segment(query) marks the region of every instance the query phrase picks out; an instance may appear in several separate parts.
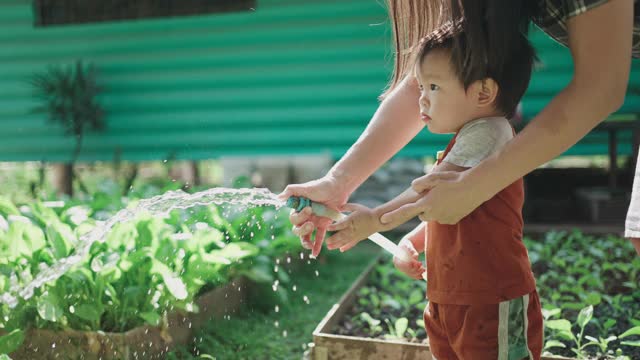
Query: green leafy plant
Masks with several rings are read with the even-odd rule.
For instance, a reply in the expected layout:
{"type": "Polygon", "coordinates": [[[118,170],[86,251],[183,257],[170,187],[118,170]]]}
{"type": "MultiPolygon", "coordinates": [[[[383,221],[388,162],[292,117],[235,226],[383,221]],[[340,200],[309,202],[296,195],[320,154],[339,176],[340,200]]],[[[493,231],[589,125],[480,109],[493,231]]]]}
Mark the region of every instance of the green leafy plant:
{"type": "Polygon", "coordinates": [[[360,314],[360,318],[366,322],[368,324],[370,333],[373,337],[374,336],[382,332],[383,330],[381,326],[381,321],[372,317],[369,313],[364,312],[360,314]]]}
{"type": "Polygon", "coordinates": [[[388,327],[389,334],[385,335],[385,338],[395,340],[400,340],[405,338],[404,335],[407,331],[409,322],[406,317],[401,317],[403,318],[396,319],[392,326],[390,319],[384,319],[388,327]]]}
{"type": "MultiPolygon", "coordinates": [[[[640,260],[628,240],[615,236],[590,236],[577,231],[570,232],[549,232],[537,239],[525,238],[542,303],[547,309],[557,309],[556,317],[561,311],[567,319],[577,319],[579,312],[589,306],[593,306],[592,319],[583,331],[582,350],[585,354],[595,355],[596,350],[606,356],[614,356],[612,349],[619,347],[615,356],[624,356],[623,352],[634,352],[631,347],[612,337],[621,332],[626,325],[636,326],[640,325],[640,292],[636,290],[640,260]]],[[[577,348],[574,339],[562,339],[557,331],[548,331],[545,335],[545,350],[553,351],[559,355],[574,356],[571,348],[577,348]]],[[[578,330],[574,336],[580,335],[578,330]]]]}
{"type": "MultiPolygon", "coordinates": [[[[275,278],[284,283],[288,280],[285,271],[274,274],[273,266],[277,259],[301,248],[298,240],[290,231],[286,215],[278,216],[276,210],[265,208],[235,211],[229,218],[222,217],[220,208],[213,206],[198,206],[183,210],[174,210],[166,217],[156,217],[143,214],[130,221],[117,224],[102,241],[93,243],[87,257],[57,280],[47,282],[27,300],[20,300],[15,308],[0,305],[0,326],[8,331],[16,330],[0,340],[0,353],[4,342],[12,345],[24,329],[31,328],[124,331],[143,324],[160,325],[165,321],[167,312],[179,309],[189,312],[198,311],[193,299],[208,289],[221,285],[238,276],[246,276],[257,282],[272,284],[275,278]],[[261,226],[262,219],[269,220],[259,233],[250,235],[245,230],[261,226]],[[243,225],[232,223],[240,218],[243,225]],[[252,222],[246,223],[247,212],[252,222]]],[[[0,224],[7,224],[0,227],[0,293],[8,291],[12,286],[28,283],[41,271],[63,258],[73,255],[80,235],[92,230],[121,206],[134,206],[137,200],[106,196],[83,201],[73,200],[54,207],[38,202],[19,207],[0,197],[0,224]]]]}
{"type": "MultiPolygon", "coordinates": [[[[631,336],[640,336],[640,326],[636,326],[632,328],[619,335],[618,338],[622,339],[631,336]]],[[[635,340],[633,341],[623,341],[622,344],[625,345],[637,347],[640,347],[640,340],[635,340]]]]}
{"type": "Polygon", "coordinates": [[[10,353],[14,351],[23,343],[25,335],[23,331],[19,329],[15,329],[9,333],[0,337],[0,355],[0,360],[3,360],[2,356],[5,356],[5,359],[9,358],[6,354],[10,353]]]}

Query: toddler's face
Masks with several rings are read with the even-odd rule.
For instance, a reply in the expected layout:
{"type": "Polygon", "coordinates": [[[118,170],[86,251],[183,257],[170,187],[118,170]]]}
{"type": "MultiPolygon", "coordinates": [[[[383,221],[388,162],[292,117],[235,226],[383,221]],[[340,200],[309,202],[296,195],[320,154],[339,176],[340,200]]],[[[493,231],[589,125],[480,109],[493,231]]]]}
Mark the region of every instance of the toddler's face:
{"type": "Polygon", "coordinates": [[[419,101],[422,119],[432,133],[452,133],[458,131],[464,124],[473,119],[476,108],[476,104],[471,93],[466,92],[462,83],[455,75],[450,64],[450,58],[448,50],[440,49],[431,50],[416,69],[416,75],[420,88],[421,95],[419,101]]]}

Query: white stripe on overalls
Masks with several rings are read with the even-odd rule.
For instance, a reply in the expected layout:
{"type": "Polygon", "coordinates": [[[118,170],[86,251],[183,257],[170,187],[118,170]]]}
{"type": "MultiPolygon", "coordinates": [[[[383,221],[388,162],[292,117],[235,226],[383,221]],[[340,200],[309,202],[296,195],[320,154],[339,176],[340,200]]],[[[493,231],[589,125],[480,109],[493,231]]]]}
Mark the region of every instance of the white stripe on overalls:
{"type": "Polygon", "coordinates": [[[529,298],[529,294],[528,294],[523,297],[523,305],[524,327],[524,333],[525,337],[524,338],[526,347],[529,355],[529,360],[534,360],[533,355],[529,347],[528,340],[528,318],[527,313],[528,315],[529,298]]]}
{"type": "Polygon", "coordinates": [[[499,305],[498,344],[498,360],[508,360],[508,350],[509,346],[508,341],[508,329],[509,309],[510,301],[499,302],[499,305]]]}
{"type": "MultiPolygon", "coordinates": [[[[508,324],[509,326],[510,301],[504,301],[499,304],[499,316],[498,339],[498,360],[509,360],[509,331],[508,324]]],[[[522,297],[523,301],[524,335],[525,344],[529,355],[529,359],[533,360],[533,356],[528,344],[528,320],[527,316],[529,301],[529,296],[528,294],[522,297]]]]}

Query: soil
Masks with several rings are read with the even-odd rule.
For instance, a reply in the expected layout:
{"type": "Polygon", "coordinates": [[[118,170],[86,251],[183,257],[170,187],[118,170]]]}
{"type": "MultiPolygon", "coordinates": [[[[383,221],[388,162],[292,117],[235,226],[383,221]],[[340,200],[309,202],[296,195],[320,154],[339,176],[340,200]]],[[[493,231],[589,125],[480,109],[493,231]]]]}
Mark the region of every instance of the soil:
{"type": "MultiPolygon", "coordinates": [[[[384,319],[395,319],[403,317],[409,318],[409,328],[416,330],[416,336],[412,338],[405,338],[404,341],[419,343],[429,343],[422,323],[418,324],[415,320],[421,320],[426,300],[414,306],[397,308],[383,303],[378,307],[373,306],[368,296],[362,295],[364,291],[360,290],[353,306],[334,330],[334,334],[370,338],[385,339],[385,334],[389,334],[389,329],[384,319]],[[372,330],[367,322],[361,320],[361,314],[367,312],[375,318],[381,320],[380,325],[383,329],[382,333],[372,335],[372,330]]],[[[397,299],[407,299],[409,294],[403,293],[401,289],[392,289],[393,286],[381,286],[380,281],[380,275],[375,269],[364,288],[366,288],[382,297],[388,296],[397,299]]],[[[604,321],[616,313],[615,309],[610,305],[604,302],[594,308],[593,318],[604,321]]],[[[632,359],[640,359],[640,347],[635,347],[623,345],[619,345],[619,341],[613,341],[608,348],[613,350],[620,348],[625,355],[632,359]]],[[[620,334],[634,326],[627,318],[616,318],[617,323],[607,332],[611,334],[620,334]]],[[[586,349],[588,356],[585,360],[606,360],[615,359],[613,355],[598,354],[595,346],[586,349]]],[[[571,350],[571,342],[559,340],[566,344],[566,348],[553,348],[553,354],[571,358],[576,356],[571,350]]],[[[592,320],[585,329],[584,335],[590,335],[598,339],[598,329],[592,320]]],[[[390,276],[390,284],[411,281],[408,277],[397,273],[390,276]]],[[[563,314],[565,318],[575,319],[578,312],[572,313],[566,310],[563,314]]],[[[383,267],[394,266],[387,263],[383,267]]],[[[612,283],[608,285],[617,288],[612,283]]],[[[632,337],[624,340],[634,340],[632,337]]],[[[589,342],[585,338],[582,342],[589,342]]]]}
{"type": "MultiPolygon", "coordinates": [[[[368,296],[363,296],[363,292],[359,291],[358,297],[356,299],[353,306],[335,330],[334,334],[362,337],[368,337],[380,339],[386,339],[385,334],[389,334],[388,324],[383,319],[397,319],[405,316],[409,321],[408,328],[416,331],[414,338],[404,338],[405,341],[417,343],[427,343],[427,339],[423,324],[418,324],[416,320],[422,320],[424,308],[427,302],[426,299],[415,305],[406,307],[404,306],[398,307],[382,302],[381,306],[377,307],[363,301],[368,296]],[[381,321],[380,325],[384,331],[378,334],[372,334],[372,329],[366,321],[359,320],[364,312],[381,321]]],[[[365,286],[372,292],[382,296],[387,295],[392,298],[397,298],[408,299],[410,295],[408,289],[395,289],[393,293],[389,287],[386,288],[380,284],[380,275],[375,269],[365,286]]],[[[389,283],[393,284],[410,281],[407,277],[394,270],[394,273],[390,274],[389,283]]]]}

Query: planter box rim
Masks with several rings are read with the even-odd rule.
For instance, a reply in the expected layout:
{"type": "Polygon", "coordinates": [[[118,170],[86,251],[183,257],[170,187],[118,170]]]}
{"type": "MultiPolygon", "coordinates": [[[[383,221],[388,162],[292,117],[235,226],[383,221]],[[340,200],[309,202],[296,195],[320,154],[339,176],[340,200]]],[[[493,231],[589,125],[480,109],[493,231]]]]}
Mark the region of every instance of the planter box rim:
{"type": "MultiPolygon", "coordinates": [[[[337,303],[332,306],[313,332],[314,344],[312,351],[312,359],[319,360],[331,359],[327,345],[335,345],[343,343],[349,343],[348,351],[352,351],[356,347],[360,347],[364,350],[360,354],[366,354],[368,359],[382,359],[388,357],[380,356],[376,357],[376,353],[365,353],[372,347],[379,349],[388,353],[403,354],[426,354],[430,357],[430,349],[428,343],[414,343],[398,340],[391,340],[334,334],[330,333],[331,327],[336,326],[338,322],[352,306],[358,291],[361,287],[365,285],[375,267],[384,254],[380,254],[371,262],[342,296],[337,303]]],[[[578,360],[570,357],[553,356],[542,356],[540,360],[578,360]]],[[[417,359],[417,356],[413,357],[401,357],[404,359],[417,359]]]]}
{"type": "Polygon", "coordinates": [[[166,317],[167,321],[155,326],[146,323],[123,332],[107,332],[100,330],[88,330],[66,329],[61,330],[34,328],[25,329],[26,336],[25,342],[16,350],[9,355],[15,358],[47,359],[54,355],[68,355],[66,351],[84,355],[77,358],[88,359],[130,359],[137,358],[136,352],[142,353],[146,352],[146,356],[155,357],[164,354],[176,346],[187,344],[194,331],[202,327],[204,323],[210,319],[221,316],[221,310],[225,313],[234,313],[239,311],[242,303],[246,300],[247,292],[246,288],[251,285],[251,281],[243,276],[238,276],[231,279],[225,284],[215,287],[197,296],[194,301],[198,306],[200,312],[190,312],[180,309],[168,310],[166,317]],[[42,346],[53,343],[63,345],[58,349],[51,351],[37,351],[42,346]],[[146,348],[139,343],[141,339],[155,340],[154,347],[150,346],[146,348]],[[220,306],[215,306],[219,300],[224,300],[220,306]],[[235,293],[231,296],[225,296],[231,292],[235,293]],[[41,339],[35,341],[30,339],[41,339]]]}

